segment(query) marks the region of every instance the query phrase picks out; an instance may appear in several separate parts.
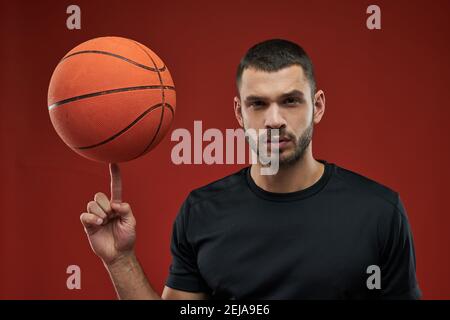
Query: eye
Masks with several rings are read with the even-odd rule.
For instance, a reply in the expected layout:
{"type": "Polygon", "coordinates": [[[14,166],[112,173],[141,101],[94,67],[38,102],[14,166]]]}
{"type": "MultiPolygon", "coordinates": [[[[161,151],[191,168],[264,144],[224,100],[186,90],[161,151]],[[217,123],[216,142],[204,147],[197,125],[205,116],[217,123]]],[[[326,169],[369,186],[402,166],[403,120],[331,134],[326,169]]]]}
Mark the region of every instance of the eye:
{"type": "Polygon", "coordinates": [[[251,101],[250,106],[251,106],[255,108],[261,107],[265,105],[264,101],[258,100],[256,100],[252,102],[251,101]]]}
{"type": "Polygon", "coordinates": [[[301,102],[298,98],[292,97],[288,97],[290,98],[286,98],[284,101],[285,104],[291,105],[296,104],[301,102]]]}

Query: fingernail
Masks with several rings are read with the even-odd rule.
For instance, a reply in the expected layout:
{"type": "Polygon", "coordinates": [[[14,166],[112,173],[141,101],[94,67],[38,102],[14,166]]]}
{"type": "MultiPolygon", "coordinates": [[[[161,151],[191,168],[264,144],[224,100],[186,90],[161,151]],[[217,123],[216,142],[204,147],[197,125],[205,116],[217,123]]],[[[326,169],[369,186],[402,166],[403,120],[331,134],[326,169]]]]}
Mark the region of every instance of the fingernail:
{"type": "Polygon", "coordinates": [[[103,219],[99,218],[98,218],[96,222],[99,226],[100,225],[103,223],[103,219]]]}

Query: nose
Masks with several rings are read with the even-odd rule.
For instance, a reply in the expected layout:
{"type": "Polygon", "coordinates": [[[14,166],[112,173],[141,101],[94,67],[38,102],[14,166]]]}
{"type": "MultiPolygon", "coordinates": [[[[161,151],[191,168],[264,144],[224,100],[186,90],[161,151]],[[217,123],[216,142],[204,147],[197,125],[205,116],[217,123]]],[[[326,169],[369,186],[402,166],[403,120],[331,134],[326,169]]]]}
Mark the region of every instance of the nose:
{"type": "Polygon", "coordinates": [[[275,103],[272,103],[266,111],[265,118],[265,128],[268,129],[280,129],[285,127],[286,126],[286,122],[280,111],[281,111],[279,106],[275,103]]]}

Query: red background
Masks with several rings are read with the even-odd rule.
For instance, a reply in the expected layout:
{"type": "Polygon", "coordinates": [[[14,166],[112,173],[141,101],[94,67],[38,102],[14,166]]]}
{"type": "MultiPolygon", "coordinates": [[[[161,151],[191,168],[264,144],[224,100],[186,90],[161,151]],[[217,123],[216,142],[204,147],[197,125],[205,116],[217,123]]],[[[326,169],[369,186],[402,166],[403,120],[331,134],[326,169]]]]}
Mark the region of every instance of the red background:
{"type": "MultiPolygon", "coordinates": [[[[426,299],[450,298],[450,220],[447,201],[449,173],[449,54],[450,1],[250,1],[76,1],[81,8],[82,30],[66,29],[66,9],[72,2],[2,2],[0,10],[1,56],[0,163],[1,167],[0,220],[0,298],[71,299],[115,298],[115,293],[101,262],[91,251],[79,220],[79,215],[97,191],[109,192],[108,165],[86,160],[73,152],[61,141],[52,127],[47,110],[47,88],[53,70],[61,57],[76,45],[91,38],[109,35],[123,36],[139,41],[154,50],[168,64],[177,88],[177,113],[172,128],[193,128],[193,120],[203,120],[203,128],[236,128],[237,124],[233,114],[234,76],[239,59],[252,44],[269,38],[280,37],[296,41],[306,49],[315,64],[318,86],[325,91],[327,107],[323,121],[315,128],[314,155],[358,172],[389,186],[400,193],[407,209],[415,240],[419,283],[426,299]],[[382,30],[367,30],[366,25],[366,9],[371,3],[381,6],[382,30]],[[73,263],[81,267],[82,290],[68,290],[66,268],[73,263]]],[[[168,135],[161,144],[145,157],[121,165],[124,182],[124,201],[131,203],[138,222],[137,254],[154,288],[161,293],[170,262],[169,245],[172,223],[179,207],[189,191],[239,169],[239,165],[173,165],[170,158],[170,150],[175,144],[168,135]]]]}

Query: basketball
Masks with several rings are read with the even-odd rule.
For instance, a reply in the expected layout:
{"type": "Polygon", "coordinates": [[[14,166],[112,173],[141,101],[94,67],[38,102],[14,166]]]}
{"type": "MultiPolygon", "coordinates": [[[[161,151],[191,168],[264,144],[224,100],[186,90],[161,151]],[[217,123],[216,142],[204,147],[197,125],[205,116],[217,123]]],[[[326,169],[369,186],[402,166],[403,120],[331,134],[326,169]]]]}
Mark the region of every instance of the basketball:
{"type": "Polygon", "coordinates": [[[142,156],[157,146],[168,131],[174,118],[176,103],[175,87],[170,72],[162,60],[150,49],[136,41],[119,37],[102,37],[89,40],[75,47],[60,60],[51,77],[48,93],[48,108],[51,121],[60,138],[74,151],[91,160],[110,163],[125,162],[142,156]]]}

